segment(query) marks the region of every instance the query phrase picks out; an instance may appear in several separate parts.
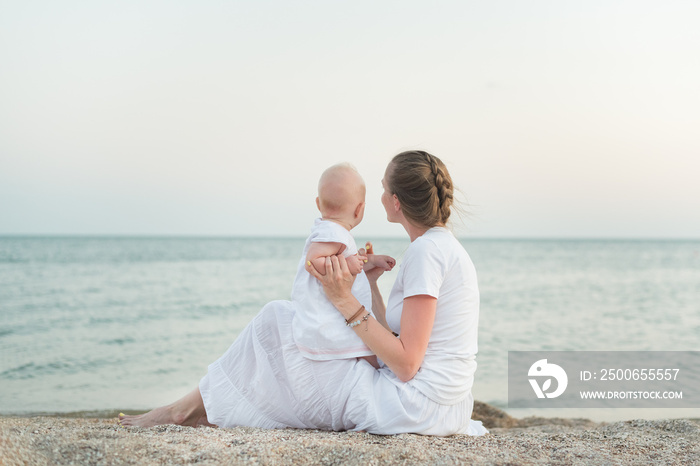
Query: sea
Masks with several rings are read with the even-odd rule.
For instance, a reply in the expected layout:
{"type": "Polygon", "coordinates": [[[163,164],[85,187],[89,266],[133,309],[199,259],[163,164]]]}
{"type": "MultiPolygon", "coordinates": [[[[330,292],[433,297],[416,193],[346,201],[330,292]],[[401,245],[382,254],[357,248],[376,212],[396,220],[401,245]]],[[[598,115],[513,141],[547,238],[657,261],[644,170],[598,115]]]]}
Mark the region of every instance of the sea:
{"type": "MultiPolygon", "coordinates": [[[[222,354],[267,301],[288,298],[305,238],[89,237],[0,237],[0,242],[0,415],[56,414],[109,416],[118,411],[139,411],[170,403],[195,388],[211,362],[222,354]]],[[[508,404],[508,351],[700,351],[700,240],[460,239],[477,268],[481,296],[478,365],[473,391],[475,399],[497,406],[513,416],[579,417],[602,421],[691,417],[700,418],[700,407],[683,409],[650,408],[566,409],[509,409],[508,404]]],[[[377,253],[390,254],[400,263],[409,243],[408,238],[357,238],[358,245],[372,239],[377,253]]],[[[380,289],[387,298],[396,274],[395,270],[380,278],[380,289]]]]}

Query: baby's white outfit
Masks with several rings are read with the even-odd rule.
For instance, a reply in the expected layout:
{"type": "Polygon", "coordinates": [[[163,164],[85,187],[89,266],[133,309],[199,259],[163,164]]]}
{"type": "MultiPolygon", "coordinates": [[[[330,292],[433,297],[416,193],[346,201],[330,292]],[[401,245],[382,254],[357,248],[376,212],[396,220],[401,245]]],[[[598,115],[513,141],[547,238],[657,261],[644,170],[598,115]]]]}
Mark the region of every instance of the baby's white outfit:
{"type": "MultiPolygon", "coordinates": [[[[312,244],[319,242],[332,242],[346,245],[341,255],[348,257],[359,253],[354,239],[348,230],[334,222],[318,218],[315,222],[310,235],[306,241],[292,289],[292,303],[295,313],[292,325],[294,339],[300,352],[307,358],[317,360],[345,359],[372,355],[373,353],[346,323],[342,315],[327,298],[320,282],[307,271],[306,266],[307,254],[312,244]]],[[[351,292],[365,308],[371,314],[371,290],[366,274],[362,271],[356,276],[351,292]]]]}

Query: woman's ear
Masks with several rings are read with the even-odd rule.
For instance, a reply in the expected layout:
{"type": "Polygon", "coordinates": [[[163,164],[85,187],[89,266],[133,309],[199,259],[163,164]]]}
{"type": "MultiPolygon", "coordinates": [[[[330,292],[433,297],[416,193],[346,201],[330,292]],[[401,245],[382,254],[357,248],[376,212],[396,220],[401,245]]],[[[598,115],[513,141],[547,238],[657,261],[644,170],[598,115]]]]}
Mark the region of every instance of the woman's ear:
{"type": "Polygon", "coordinates": [[[393,194],[393,201],[395,212],[399,212],[401,208],[400,203],[396,194],[393,194]]]}

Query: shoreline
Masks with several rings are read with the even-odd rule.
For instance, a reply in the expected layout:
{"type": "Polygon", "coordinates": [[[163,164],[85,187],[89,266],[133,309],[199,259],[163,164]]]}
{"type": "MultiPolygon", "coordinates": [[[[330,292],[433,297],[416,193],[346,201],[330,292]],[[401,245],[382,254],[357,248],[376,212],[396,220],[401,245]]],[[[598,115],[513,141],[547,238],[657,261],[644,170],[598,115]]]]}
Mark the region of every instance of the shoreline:
{"type": "Polygon", "coordinates": [[[587,464],[591,463],[644,464],[652,463],[700,463],[700,419],[637,420],[598,423],[585,419],[546,418],[534,417],[514,419],[499,409],[476,401],[474,418],[481,419],[491,432],[481,437],[458,435],[447,437],[430,437],[411,434],[384,436],[358,432],[335,432],[295,429],[272,430],[246,427],[229,428],[187,427],[168,425],[149,428],[126,428],[118,426],[115,418],[48,416],[23,417],[17,416],[0,416],[0,462],[7,465],[24,464],[204,464],[451,464],[460,463],[489,464],[537,464],[544,463],[587,464]]]}
{"type": "MultiPolygon", "coordinates": [[[[584,418],[543,417],[535,416],[516,418],[511,416],[501,409],[483,402],[475,401],[472,415],[472,419],[482,421],[487,428],[496,428],[527,427],[545,424],[550,424],[572,426],[593,426],[605,423],[584,418]]],[[[132,415],[143,414],[149,410],[109,409],[107,410],[86,410],[67,412],[39,412],[0,414],[0,419],[7,418],[21,419],[38,418],[85,419],[116,419],[121,412],[132,415]]]]}
{"type": "MultiPolygon", "coordinates": [[[[481,402],[475,401],[472,419],[483,421],[489,427],[513,427],[517,425],[524,427],[546,423],[559,423],[568,425],[577,422],[582,424],[599,425],[636,419],[655,420],[663,420],[684,419],[700,423],[700,417],[684,415],[678,416],[656,416],[650,417],[643,415],[617,416],[611,419],[569,415],[554,414],[545,416],[525,415],[518,417],[514,414],[510,414],[501,408],[481,402]]],[[[143,409],[122,409],[87,410],[55,412],[44,411],[7,413],[0,413],[0,418],[34,418],[39,417],[77,419],[115,419],[121,412],[132,415],[142,414],[148,411],[143,409]]]]}

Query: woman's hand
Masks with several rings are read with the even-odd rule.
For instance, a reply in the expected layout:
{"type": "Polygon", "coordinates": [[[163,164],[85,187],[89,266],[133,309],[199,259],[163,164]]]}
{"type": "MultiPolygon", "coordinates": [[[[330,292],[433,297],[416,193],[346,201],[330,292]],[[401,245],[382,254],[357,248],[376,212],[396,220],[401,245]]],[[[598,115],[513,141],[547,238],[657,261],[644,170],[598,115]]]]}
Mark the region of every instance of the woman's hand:
{"type": "Polygon", "coordinates": [[[352,294],[351,289],[355,279],[348,268],[347,261],[335,255],[326,257],[325,270],[325,275],[321,275],[312,265],[306,264],[306,270],[320,282],[328,299],[341,311],[346,318],[351,317],[352,314],[346,316],[344,311],[351,302],[356,300],[352,294]]]}
{"type": "Polygon", "coordinates": [[[391,270],[389,269],[386,270],[380,267],[374,267],[370,269],[365,271],[366,276],[369,282],[371,283],[375,283],[377,282],[379,277],[386,271],[391,270]]]}

